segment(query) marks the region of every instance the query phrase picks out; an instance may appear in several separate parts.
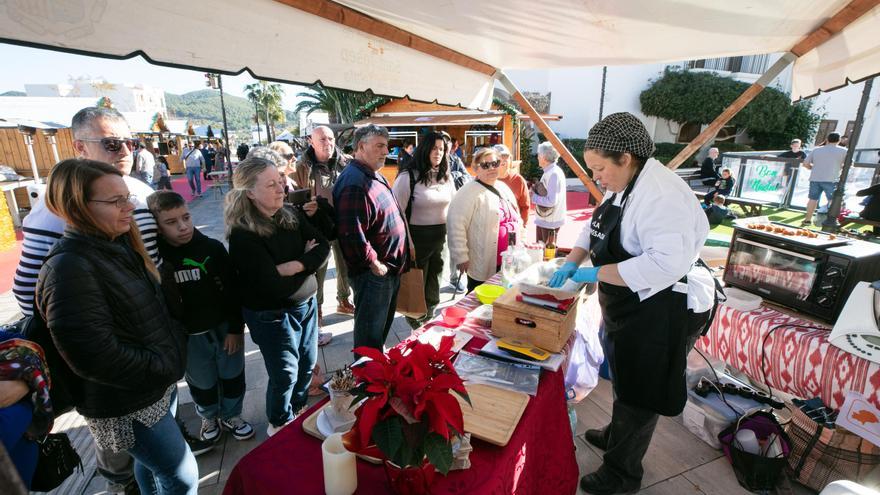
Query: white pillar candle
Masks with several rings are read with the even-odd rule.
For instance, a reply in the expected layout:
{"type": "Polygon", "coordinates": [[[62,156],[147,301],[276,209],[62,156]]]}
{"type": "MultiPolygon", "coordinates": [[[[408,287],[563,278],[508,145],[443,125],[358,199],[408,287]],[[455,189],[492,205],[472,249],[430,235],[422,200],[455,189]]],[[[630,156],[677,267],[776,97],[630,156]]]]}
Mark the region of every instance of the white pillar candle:
{"type": "Polygon", "coordinates": [[[322,444],[323,468],[325,495],[352,495],[357,488],[356,456],[344,447],[341,433],[333,433],[322,444]]]}

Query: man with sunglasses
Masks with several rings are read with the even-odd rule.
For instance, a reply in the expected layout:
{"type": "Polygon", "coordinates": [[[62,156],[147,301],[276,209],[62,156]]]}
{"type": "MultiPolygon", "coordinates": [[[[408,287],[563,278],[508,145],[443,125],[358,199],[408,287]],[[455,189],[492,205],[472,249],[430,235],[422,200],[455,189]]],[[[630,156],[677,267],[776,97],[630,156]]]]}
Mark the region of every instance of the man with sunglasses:
{"type": "MultiPolygon", "coordinates": [[[[133,151],[137,145],[123,116],[116,109],[100,107],[87,107],[77,112],[73,117],[71,126],[74,148],[80,157],[109,163],[124,174],[123,178],[131,196],[131,202],[136,206],[133,214],[146,250],[158,267],[161,263],[156,242],[157,226],[154,217],[147,207],[146,198],[154,191],[143,182],[130,176],[133,166],[133,151]]],[[[22,253],[14,279],[13,290],[22,313],[28,316],[34,315],[34,295],[37,278],[46,256],[57,241],[62,237],[66,223],[47,209],[41,195],[32,206],[32,210],[23,221],[23,234],[22,253]]],[[[107,491],[111,493],[138,493],[133,475],[131,458],[127,452],[113,453],[96,448],[97,471],[108,481],[107,491]]],[[[63,382],[62,376],[73,376],[60,357],[56,359],[48,359],[53,370],[53,382],[63,382]]],[[[195,455],[208,451],[214,445],[191,437],[184,431],[184,437],[195,455]]],[[[36,338],[50,356],[57,352],[51,342],[36,338]]],[[[33,326],[42,328],[34,330],[48,337],[44,323],[35,321],[33,326]]],[[[52,390],[65,388],[58,383],[52,390]]]]}

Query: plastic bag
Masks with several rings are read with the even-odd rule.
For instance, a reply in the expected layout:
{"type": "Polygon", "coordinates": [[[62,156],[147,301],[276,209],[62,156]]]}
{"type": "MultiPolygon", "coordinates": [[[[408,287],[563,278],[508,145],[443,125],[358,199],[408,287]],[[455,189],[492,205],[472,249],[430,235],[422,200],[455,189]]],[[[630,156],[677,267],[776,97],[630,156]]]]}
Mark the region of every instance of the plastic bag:
{"type": "Polygon", "coordinates": [[[590,297],[579,307],[575,327],[576,333],[565,378],[565,387],[569,404],[575,404],[581,401],[597,386],[599,378],[599,368],[604,360],[604,354],[599,336],[599,329],[601,321],[601,312],[598,302],[598,297],[590,297]]]}

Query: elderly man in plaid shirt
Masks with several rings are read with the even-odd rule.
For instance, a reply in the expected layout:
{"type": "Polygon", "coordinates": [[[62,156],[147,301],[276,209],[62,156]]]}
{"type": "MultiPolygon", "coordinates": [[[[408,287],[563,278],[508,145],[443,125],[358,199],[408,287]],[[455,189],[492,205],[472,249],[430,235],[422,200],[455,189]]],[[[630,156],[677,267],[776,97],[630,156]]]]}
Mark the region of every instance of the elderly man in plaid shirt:
{"type": "Polygon", "coordinates": [[[355,303],[354,346],[367,346],[382,350],[394,317],[401,272],[405,271],[408,260],[408,240],[404,217],[387,181],[378,171],[383,167],[388,150],[388,131],[381,126],[369,125],[357,129],[354,135],[354,158],[339,176],[333,190],[339,244],[348,270],[355,303]]]}

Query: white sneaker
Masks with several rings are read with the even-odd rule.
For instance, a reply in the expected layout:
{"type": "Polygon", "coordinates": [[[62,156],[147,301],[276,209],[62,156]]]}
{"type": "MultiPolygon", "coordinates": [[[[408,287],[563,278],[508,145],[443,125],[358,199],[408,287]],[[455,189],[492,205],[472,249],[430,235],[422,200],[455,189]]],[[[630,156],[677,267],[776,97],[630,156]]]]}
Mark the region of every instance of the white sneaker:
{"type": "Polygon", "coordinates": [[[201,440],[213,442],[219,437],[220,433],[220,429],[218,423],[216,419],[209,419],[201,418],[200,437],[201,440]]]}
{"type": "Polygon", "coordinates": [[[235,416],[233,417],[219,420],[220,426],[224,429],[230,431],[236,440],[245,440],[254,436],[255,432],[251,424],[244,420],[239,416],[235,416]]]}
{"type": "Polygon", "coordinates": [[[296,418],[295,417],[283,425],[279,426],[275,426],[270,423],[267,428],[267,435],[270,437],[277,433],[286,426],[293,422],[296,418]]]}

